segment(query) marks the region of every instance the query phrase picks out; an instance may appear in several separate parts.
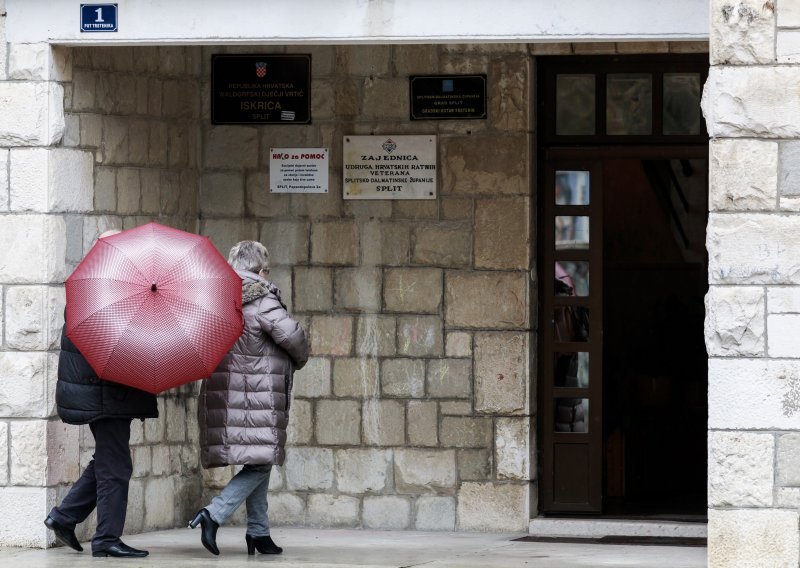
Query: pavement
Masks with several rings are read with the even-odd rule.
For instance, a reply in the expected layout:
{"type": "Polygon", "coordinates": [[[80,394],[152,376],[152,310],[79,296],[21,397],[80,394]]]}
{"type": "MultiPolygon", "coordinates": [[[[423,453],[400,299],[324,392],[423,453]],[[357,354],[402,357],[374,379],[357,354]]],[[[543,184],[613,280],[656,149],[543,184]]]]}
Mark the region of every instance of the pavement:
{"type": "Polygon", "coordinates": [[[17,568],[110,568],[150,568],[241,567],[259,564],[273,568],[401,568],[419,567],[432,568],[586,568],[614,567],[637,568],[693,568],[706,566],[706,547],[653,546],[559,543],[514,542],[521,534],[454,533],[281,528],[272,529],[273,540],[285,549],[281,556],[258,555],[247,557],[243,527],[222,527],[217,535],[221,556],[212,556],[201,546],[199,530],[177,529],[125,536],[123,541],[132,546],[149,550],[150,556],[141,560],[91,558],[90,544],[85,542],[83,554],[63,547],[47,549],[0,548],[0,567],[17,568]]]}

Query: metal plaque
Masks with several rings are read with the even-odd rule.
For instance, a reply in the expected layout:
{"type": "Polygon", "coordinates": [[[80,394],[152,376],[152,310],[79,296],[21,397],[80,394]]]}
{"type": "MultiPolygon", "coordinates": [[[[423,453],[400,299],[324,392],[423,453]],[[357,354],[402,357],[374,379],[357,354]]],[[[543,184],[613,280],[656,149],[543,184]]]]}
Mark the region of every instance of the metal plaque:
{"type": "Polygon", "coordinates": [[[487,97],[486,75],[443,75],[441,76],[410,76],[410,116],[412,120],[449,119],[487,119],[486,101],[487,97]]]}
{"type": "Polygon", "coordinates": [[[111,4],[80,4],[80,29],[81,33],[97,32],[118,32],[118,4],[113,3],[111,4]]]}
{"type": "Polygon", "coordinates": [[[327,148],[270,148],[270,193],[328,193],[328,177],[329,153],[327,148]]]}
{"type": "Polygon", "coordinates": [[[216,124],[307,124],[311,122],[310,103],[310,79],[311,55],[260,55],[214,54],[212,58],[211,101],[211,123],[216,124]]]}
{"type": "Polygon", "coordinates": [[[437,135],[393,135],[353,136],[343,137],[343,199],[436,199],[437,191],[437,135]]]}

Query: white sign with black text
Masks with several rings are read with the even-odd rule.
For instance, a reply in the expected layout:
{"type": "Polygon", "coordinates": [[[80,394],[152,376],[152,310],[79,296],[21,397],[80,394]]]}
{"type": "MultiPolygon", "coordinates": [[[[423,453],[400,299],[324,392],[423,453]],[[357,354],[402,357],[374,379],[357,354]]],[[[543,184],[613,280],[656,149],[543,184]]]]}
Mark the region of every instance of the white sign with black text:
{"type": "Polygon", "coordinates": [[[270,148],[270,193],[328,193],[328,179],[329,153],[327,148],[270,148]]]}
{"type": "Polygon", "coordinates": [[[437,199],[437,135],[388,135],[354,136],[343,136],[343,199],[437,199]]]}

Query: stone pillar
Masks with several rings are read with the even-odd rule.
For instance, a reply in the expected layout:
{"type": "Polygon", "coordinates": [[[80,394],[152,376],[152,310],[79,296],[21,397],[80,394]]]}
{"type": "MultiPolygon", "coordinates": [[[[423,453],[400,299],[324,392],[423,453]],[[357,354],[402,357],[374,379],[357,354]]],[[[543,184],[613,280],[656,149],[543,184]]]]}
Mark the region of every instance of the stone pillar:
{"type": "Polygon", "coordinates": [[[795,3],[764,2],[760,0],[711,0],[711,68],[702,103],[710,135],[710,213],[707,239],[710,290],[706,298],[706,343],[709,356],[709,565],[713,567],[798,566],[800,551],[800,434],[800,214],[800,123],[800,12],[795,3]]]}

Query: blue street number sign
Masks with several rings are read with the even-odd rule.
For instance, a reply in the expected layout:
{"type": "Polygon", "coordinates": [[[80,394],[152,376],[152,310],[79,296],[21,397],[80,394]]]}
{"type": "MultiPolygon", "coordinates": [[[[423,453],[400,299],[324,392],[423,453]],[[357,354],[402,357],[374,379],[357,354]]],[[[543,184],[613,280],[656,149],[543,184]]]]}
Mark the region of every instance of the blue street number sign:
{"type": "Polygon", "coordinates": [[[81,18],[81,32],[114,32],[118,31],[118,4],[81,4],[80,8],[81,18]]]}

